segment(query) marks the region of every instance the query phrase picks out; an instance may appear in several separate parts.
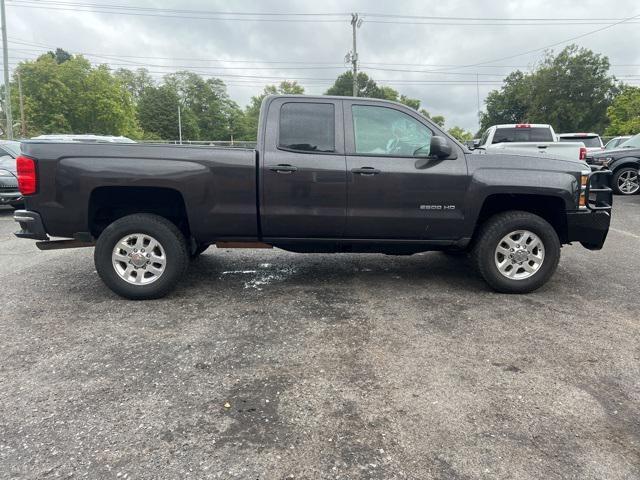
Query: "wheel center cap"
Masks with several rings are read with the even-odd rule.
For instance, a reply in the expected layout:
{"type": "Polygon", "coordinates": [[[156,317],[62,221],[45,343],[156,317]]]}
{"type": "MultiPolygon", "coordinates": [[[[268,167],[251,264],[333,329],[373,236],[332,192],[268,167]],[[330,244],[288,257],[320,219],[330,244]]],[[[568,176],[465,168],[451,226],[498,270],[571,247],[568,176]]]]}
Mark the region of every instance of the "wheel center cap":
{"type": "Polygon", "coordinates": [[[131,258],[131,262],[135,267],[139,268],[143,266],[147,263],[147,259],[146,258],[143,254],[139,253],[133,253],[130,258],[131,258]]]}
{"type": "Polygon", "coordinates": [[[514,261],[519,263],[528,260],[529,255],[527,251],[522,249],[517,251],[513,254],[514,261]]]}

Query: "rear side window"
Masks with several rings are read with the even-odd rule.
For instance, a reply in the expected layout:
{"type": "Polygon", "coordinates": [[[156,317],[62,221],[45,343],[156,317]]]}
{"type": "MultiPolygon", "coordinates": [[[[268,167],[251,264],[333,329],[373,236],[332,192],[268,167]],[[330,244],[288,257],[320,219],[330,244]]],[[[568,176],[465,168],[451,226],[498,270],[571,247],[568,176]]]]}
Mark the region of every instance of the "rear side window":
{"type": "Polygon", "coordinates": [[[333,104],[325,103],[292,102],[283,104],[280,111],[279,138],[279,147],[291,150],[306,152],[335,152],[335,113],[333,104]]]}
{"type": "Polygon", "coordinates": [[[592,148],[601,147],[601,143],[599,137],[575,136],[571,137],[561,137],[558,139],[562,142],[583,142],[586,147],[592,148]]]}
{"type": "Polygon", "coordinates": [[[535,127],[524,128],[506,127],[501,128],[497,128],[492,141],[493,144],[499,143],[516,142],[553,142],[554,140],[553,136],[549,128],[535,127]]]}

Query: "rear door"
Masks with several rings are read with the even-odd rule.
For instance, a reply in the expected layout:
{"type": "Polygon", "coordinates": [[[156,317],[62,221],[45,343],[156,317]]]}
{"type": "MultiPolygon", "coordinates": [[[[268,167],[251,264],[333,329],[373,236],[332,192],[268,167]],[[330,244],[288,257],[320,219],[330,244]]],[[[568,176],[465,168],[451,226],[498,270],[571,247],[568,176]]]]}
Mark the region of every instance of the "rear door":
{"type": "Polygon", "coordinates": [[[431,240],[458,239],[463,235],[464,196],[468,186],[466,159],[462,149],[450,140],[453,152],[449,159],[438,159],[429,156],[430,139],[434,134],[443,135],[423,117],[409,109],[360,100],[344,100],[346,134],[348,207],[345,238],[431,240]]]}
{"type": "Polygon", "coordinates": [[[344,234],[346,211],[346,163],[344,151],[344,135],[342,101],[333,99],[311,99],[285,97],[272,100],[268,106],[264,136],[263,157],[261,161],[261,225],[263,238],[338,238],[344,234]]]}

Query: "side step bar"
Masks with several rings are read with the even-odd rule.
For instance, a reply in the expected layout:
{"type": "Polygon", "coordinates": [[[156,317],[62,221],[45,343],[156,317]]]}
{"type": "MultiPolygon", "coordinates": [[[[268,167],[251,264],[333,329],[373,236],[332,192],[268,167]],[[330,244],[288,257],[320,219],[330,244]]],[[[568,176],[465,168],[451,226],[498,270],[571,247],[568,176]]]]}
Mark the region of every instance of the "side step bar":
{"type": "Polygon", "coordinates": [[[36,242],[36,247],[41,250],[45,251],[52,250],[65,249],[72,248],[91,247],[95,246],[95,242],[87,242],[75,239],[70,239],[66,240],[42,241],[36,242]]]}

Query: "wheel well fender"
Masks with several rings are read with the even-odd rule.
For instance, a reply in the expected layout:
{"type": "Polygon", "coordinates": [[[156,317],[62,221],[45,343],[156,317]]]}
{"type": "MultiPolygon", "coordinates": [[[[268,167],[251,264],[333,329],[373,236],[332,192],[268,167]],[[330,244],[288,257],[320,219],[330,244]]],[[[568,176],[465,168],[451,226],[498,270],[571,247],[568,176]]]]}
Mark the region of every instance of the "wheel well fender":
{"type": "Polygon", "coordinates": [[[550,195],[520,194],[491,194],[484,199],[478,215],[474,232],[474,238],[479,228],[488,218],[494,215],[506,211],[515,210],[526,211],[532,213],[541,217],[552,225],[562,243],[567,243],[568,235],[567,221],[565,211],[565,201],[563,198],[550,195]]]}
{"type": "Polygon", "coordinates": [[[115,220],[134,213],[152,213],[163,217],[175,224],[186,237],[190,238],[190,229],[184,199],[181,193],[174,189],[162,187],[128,186],[100,186],[91,191],[88,212],[88,224],[91,235],[97,238],[104,229],[115,220]]]}

